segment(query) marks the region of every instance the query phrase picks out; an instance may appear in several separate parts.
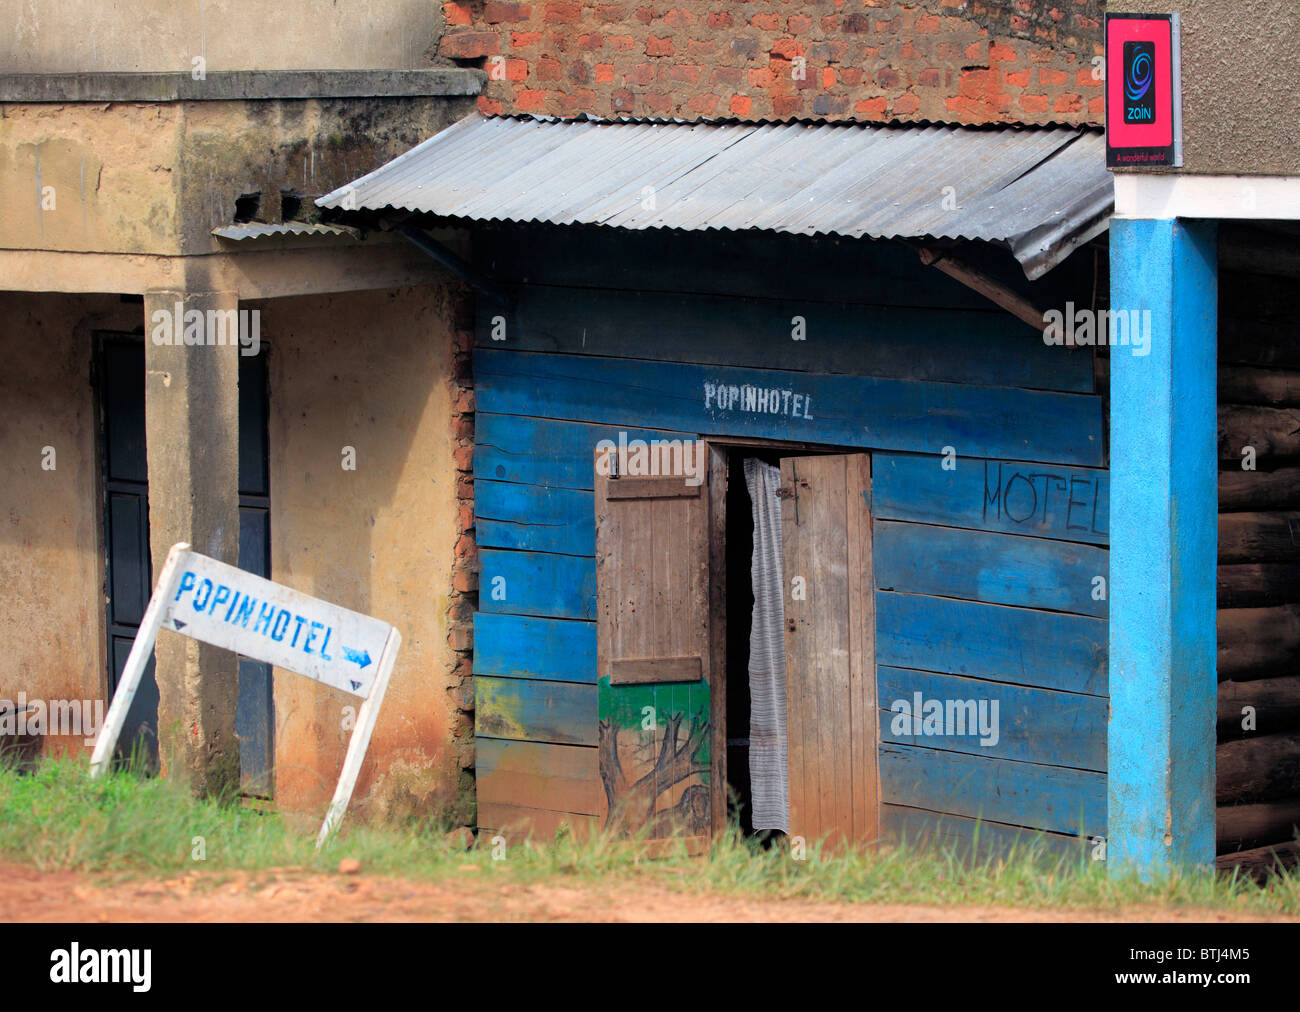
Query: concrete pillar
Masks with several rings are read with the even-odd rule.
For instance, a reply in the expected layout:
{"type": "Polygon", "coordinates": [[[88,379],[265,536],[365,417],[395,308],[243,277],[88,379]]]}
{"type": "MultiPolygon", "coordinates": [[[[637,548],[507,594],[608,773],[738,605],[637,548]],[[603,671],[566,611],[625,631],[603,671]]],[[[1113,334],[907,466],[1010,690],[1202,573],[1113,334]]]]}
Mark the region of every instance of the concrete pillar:
{"type": "Polygon", "coordinates": [[[1150,312],[1149,345],[1111,346],[1109,686],[1108,863],[1115,872],[1138,871],[1148,879],[1176,869],[1211,868],[1215,852],[1217,449],[1217,252],[1215,222],[1113,219],[1110,230],[1111,312],[1150,312]]]}
{"type": "MultiPolygon", "coordinates": [[[[237,317],[238,301],[236,294],[159,291],[145,295],[146,425],[151,555],[157,567],[173,543],[185,541],[199,552],[231,564],[237,564],[239,524],[238,501],[238,327],[222,326],[237,317]]],[[[239,675],[235,654],[165,630],[159,633],[155,651],[159,706],[158,723],[159,755],[165,775],[183,779],[195,795],[218,796],[239,789],[239,750],[234,728],[239,675]]]]}

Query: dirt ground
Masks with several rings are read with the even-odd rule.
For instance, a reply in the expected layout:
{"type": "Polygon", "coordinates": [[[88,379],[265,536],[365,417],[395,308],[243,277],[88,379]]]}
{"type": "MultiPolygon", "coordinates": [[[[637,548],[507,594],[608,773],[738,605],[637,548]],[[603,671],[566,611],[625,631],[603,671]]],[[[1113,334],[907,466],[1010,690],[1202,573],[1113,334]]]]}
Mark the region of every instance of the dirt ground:
{"type": "Polygon", "coordinates": [[[464,865],[455,879],[439,882],[418,882],[365,874],[331,875],[294,872],[200,873],[173,878],[118,880],[69,872],[44,873],[25,866],[0,865],[0,921],[100,922],[440,922],[453,921],[614,922],[955,922],[1084,921],[1220,922],[1261,920],[1248,912],[1133,907],[1117,912],[1021,909],[989,906],[941,907],[898,904],[845,904],[744,898],[617,883],[599,885],[506,883],[473,865],[464,865]]]}

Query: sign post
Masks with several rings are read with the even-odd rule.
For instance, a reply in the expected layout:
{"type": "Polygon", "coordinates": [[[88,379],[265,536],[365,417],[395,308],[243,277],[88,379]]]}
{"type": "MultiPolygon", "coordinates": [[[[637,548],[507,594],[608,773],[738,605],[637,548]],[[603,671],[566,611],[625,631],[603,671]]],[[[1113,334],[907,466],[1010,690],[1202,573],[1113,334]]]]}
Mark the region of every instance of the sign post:
{"type": "Polygon", "coordinates": [[[317,840],[318,849],[340,823],[349,803],[401,643],[400,633],[388,623],[303,594],[192,551],[187,543],[178,543],[171,548],[134,642],[92,757],[91,776],[98,777],[107,767],[148,662],[160,627],[293,671],[363,699],[338,784],[317,840]]]}

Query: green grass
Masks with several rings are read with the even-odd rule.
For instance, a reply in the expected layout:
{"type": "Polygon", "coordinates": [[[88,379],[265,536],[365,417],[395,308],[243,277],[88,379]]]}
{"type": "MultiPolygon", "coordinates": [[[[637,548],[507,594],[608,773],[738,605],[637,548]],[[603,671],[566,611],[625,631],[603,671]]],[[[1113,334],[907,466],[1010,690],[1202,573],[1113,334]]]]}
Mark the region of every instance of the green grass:
{"type": "Polygon", "coordinates": [[[48,870],[72,870],[128,877],[278,869],[331,872],[342,857],[358,858],[367,872],[427,880],[457,876],[463,865],[474,864],[500,882],[566,881],[575,884],[652,884],[671,889],[707,890],[740,896],[822,901],[930,904],[989,904],[1030,907],[1085,907],[1112,912],[1133,904],[1231,909],[1239,912],[1300,914],[1300,876],[1276,876],[1265,887],[1227,876],[1178,875],[1153,883],[1111,876],[1100,862],[1051,861],[1031,850],[973,863],[941,848],[901,845],[872,852],[824,857],[814,845],[805,861],[794,861],[782,846],[765,850],[733,831],[719,839],[706,857],[693,858],[681,853],[649,857],[642,845],[599,838],[578,842],[563,832],[550,841],[509,841],[504,860],[495,860],[487,833],[469,854],[445,839],[446,827],[437,818],[398,826],[366,825],[351,817],[320,854],[314,850],[315,826],[271,811],[193,800],[172,782],[118,771],[91,782],[85,762],[46,759],[26,774],[0,763],[0,859],[48,870]],[[194,860],[195,837],[203,838],[204,860],[194,860]]]}

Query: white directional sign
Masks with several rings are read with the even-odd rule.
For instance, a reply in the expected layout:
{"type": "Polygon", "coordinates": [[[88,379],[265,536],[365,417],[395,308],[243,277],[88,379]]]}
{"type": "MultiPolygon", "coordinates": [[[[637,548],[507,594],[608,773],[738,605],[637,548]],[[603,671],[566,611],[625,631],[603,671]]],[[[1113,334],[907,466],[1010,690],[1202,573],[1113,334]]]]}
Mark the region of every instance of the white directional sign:
{"type": "Polygon", "coordinates": [[[167,603],[161,626],[249,657],[283,667],[363,698],[370,694],[379,660],[392,627],[386,623],[312,597],[191,551],[181,566],[178,586],[167,603]]]}
{"type": "Polygon", "coordinates": [[[158,630],[164,628],[293,671],[362,698],[340,780],[317,841],[318,848],[342,819],[357,779],[402,638],[389,623],[328,603],[194,552],[184,543],[172,546],[136,636],[92,756],[91,775],[96,777],[106,768],[151,655],[158,630]]]}

